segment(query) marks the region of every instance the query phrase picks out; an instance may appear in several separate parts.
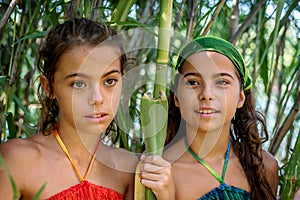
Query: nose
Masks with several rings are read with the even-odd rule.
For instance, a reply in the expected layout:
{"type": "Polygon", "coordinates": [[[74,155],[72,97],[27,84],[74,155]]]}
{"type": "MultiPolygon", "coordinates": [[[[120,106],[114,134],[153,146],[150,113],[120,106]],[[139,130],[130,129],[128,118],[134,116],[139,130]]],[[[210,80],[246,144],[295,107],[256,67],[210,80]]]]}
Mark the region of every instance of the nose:
{"type": "Polygon", "coordinates": [[[214,99],[213,96],[212,90],[209,84],[203,84],[203,86],[200,91],[199,95],[199,99],[203,101],[210,101],[214,99]]]}
{"type": "Polygon", "coordinates": [[[97,85],[94,90],[94,91],[91,92],[90,103],[92,105],[99,105],[103,103],[104,97],[101,91],[101,89],[99,85],[97,85]]]}

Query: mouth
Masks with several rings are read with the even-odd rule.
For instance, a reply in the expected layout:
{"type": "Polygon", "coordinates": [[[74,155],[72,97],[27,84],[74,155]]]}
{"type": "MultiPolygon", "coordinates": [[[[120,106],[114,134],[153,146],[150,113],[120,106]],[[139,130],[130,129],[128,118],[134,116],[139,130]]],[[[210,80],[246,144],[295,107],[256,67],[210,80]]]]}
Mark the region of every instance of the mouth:
{"type": "Polygon", "coordinates": [[[200,114],[209,114],[218,113],[218,111],[213,109],[202,109],[195,111],[200,114]]]}
{"type": "Polygon", "coordinates": [[[88,115],[85,117],[92,119],[97,119],[95,120],[99,119],[102,119],[108,115],[109,114],[103,113],[93,113],[95,114],[88,115]]]}
{"type": "Polygon", "coordinates": [[[212,114],[219,113],[219,111],[211,108],[201,108],[195,111],[195,112],[201,115],[211,115],[212,114]]]}
{"type": "Polygon", "coordinates": [[[100,118],[106,115],[107,114],[95,114],[88,117],[95,118],[100,118]]]}

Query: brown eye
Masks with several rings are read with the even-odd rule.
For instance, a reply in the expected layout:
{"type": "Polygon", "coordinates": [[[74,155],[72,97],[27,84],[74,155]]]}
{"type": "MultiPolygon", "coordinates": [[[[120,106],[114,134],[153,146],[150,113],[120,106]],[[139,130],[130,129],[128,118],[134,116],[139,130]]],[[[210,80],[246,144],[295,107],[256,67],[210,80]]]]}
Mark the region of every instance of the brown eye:
{"type": "Polygon", "coordinates": [[[107,79],[104,83],[104,85],[109,86],[113,86],[119,81],[117,79],[109,78],[111,79],[107,79]]]}
{"type": "Polygon", "coordinates": [[[186,82],[186,86],[187,84],[189,87],[193,87],[192,88],[200,85],[200,82],[195,80],[187,80],[186,82]]]}

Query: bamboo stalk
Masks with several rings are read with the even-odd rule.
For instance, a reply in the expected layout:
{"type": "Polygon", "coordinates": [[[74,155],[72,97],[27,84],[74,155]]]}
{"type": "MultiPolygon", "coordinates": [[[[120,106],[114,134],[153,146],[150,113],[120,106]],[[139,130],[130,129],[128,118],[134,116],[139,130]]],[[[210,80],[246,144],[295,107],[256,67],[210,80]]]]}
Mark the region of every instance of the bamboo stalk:
{"type": "Polygon", "coordinates": [[[171,33],[172,11],[172,0],[161,0],[160,3],[161,7],[160,16],[160,25],[159,29],[158,46],[156,64],[156,71],[154,91],[153,96],[154,98],[158,98],[160,93],[160,91],[166,92],[167,76],[167,66],[169,59],[169,52],[171,33]]]}
{"type": "MultiPolygon", "coordinates": [[[[168,112],[167,113],[168,107],[168,102],[166,97],[162,91],[159,98],[155,99],[151,98],[146,94],[142,97],[141,106],[141,112],[142,110],[141,118],[141,122],[144,135],[144,140],[147,154],[158,155],[162,155],[165,141],[166,137],[168,112]]],[[[145,200],[151,200],[156,199],[154,195],[150,189],[146,187],[145,192],[145,200]]]]}
{"type": "Polygon", "coordinates": [[[282,187],[281,199],[292,199],[296,190],[300,187],[300,169],[299,164],[300,144],[300,134],[298,134],[298,137],[296,142],[294,148],[293,152],[287,165],[285,171],[284,182],[283,189],[282,187]]]}
{"type": "Polygon", "coordinates": [[[4,30],[7,22],[12,12],[16,6],[17,2],[17,0],[12,0],[10,3],[8,8],[2,18],[0,24],[0,42],[2,41],[4,30]]]}
{"type": "Polygon", "coordinates": [[[278,131],[273,138],[269,147],[269,151],[274,155],[275,155],[282,141],[286,135],[289,129],[291,128],[296,116],[296,115],[300,108],[300,93],[296,96],[295,103],[284,121],[278,131]]]}
{"type": "Polygon", "coordinates": [[[209,22],[201,35],[204,36],[207,34],[214,22],[219,13],[225,2],[225,0],[220,0],[220,2],[219,2],[217,7],[214,12],[210,21],[209,22]]]}
{"type": "Polygon", "coordinates": [[[266,0],[262,0],[258,2],[248,15],[248,17],[244,20],[242,25],[240,27],[236,32],[232,38],[231,43],[235,44],[237,40],[250,24],[255,17],[258,12],[263,6],[266,2],[266,0]]]}
{"type": "MultiPolygon", "coordinates": [[[[167,99],[165,95],[167,82],[167,67],[169,59],[169,53],[171,32],[172,12],[172,0],[160,0],[160,22],[158,42],[158,46],[156,63],[155,86],[154,84],[153,99],[148,94],[144,94],[141,101],[141,123],[144,136],[144,140],[146,149],[146,153],[151,154],[162,155],[165,140],[166,136],[167,125],[168,103],[167,99]]],[[[138,199],[152,200],[156,199],[154,194],[149,188],[145,188],[145,194],[136,194],[138,199]]]]}
{"type": "MultiPolygon", "coordinates": [[[[126,1],[122,0],[124,1],[119,1],[115,9],[114,10],[110,21],[113,22],[117,23],[117,24],[122,21],[126,21],[125,20],[128,14],[130,9],[132,6],[136,1],[137,0],[128,0],[126,1]]],[[[119,25],[118,28],[119,30],[121,27],[121,25],[119,25]]]]}

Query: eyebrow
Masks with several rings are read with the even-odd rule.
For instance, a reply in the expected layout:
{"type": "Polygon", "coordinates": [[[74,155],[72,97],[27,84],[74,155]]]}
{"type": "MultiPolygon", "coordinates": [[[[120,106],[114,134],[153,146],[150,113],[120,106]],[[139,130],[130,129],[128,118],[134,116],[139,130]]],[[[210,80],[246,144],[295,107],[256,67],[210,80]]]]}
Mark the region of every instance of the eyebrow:
{"type": "Polygon", "coordinates": [[[88,77],[86,74],[82,73],[73,73],[68,75],[64,78],[67,79],[77,77],[89,78],[88,77]]]}
{"type": "Polygon", "coordinates": [[[227,76],[234,80],[234,78],[231,74],[227,73],[220,73],[213,76],[214,77],[216,78],[217,77],[227,76]]]}
{"type": "MultiPolygon", "coordinates": [[[[84,73],[73,73],[68,75],[64,78],[67,79],[76,77],[89,78],[89,76],[88,76],[84,73]]],[[[107,72],[102,75],[102,77],[105,77],[111,75],[111,74],[116,73],[120,74],[122,73],[118,70],[114,69],[112,70],[107,72]]]]}
{"type": "MultiPolygon", "coordinates": [[[[234,81],[234,78],[231,74],[227,73],[219,73],[214,75],[213,74],[213,78],[222,77],[223,76],[227,76],[233,79],[234,81]]],[[[186,78],[188,76],[193,76],[202,77],[201,74],[194,72],[189,72],[191,73],[187,73],[183,75],[183,78],[186,78]]]]}
{"type": "Polygon", "coordinates": [[[114,69],[112,70],[107,72],[102,75],[102,77],[105,77],[110,75],[114,73],[122,74],[121,73],[121,71],[116,69],[114,69]]]}
{"type": "Polygon", "coordinates": [[[184,78],[188,76],[196,76],[200,77],[202,76],[198,73],[194,72],[189,72],[191,73],[187,73],[183,75],[183,79],[184,78]]]}

